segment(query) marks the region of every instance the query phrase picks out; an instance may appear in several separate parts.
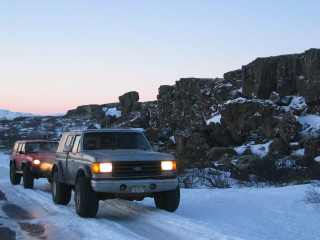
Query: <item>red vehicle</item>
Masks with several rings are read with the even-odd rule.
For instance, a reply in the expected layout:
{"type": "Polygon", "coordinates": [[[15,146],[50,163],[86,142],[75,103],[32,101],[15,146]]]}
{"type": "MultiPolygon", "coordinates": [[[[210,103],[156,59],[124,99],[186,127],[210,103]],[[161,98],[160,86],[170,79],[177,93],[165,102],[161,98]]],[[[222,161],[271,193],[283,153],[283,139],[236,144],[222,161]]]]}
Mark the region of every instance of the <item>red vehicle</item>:
{"type": "Polygon", "coordinates": [[[20,184],[22,176],[23,178],[23,184],[24,188],[33,188],[34,183],[34,179],[43,178],[47,178],[50,183],[50,174],[52,166],[55,160],[56,151],[58,144],[56,141],[44,140],[23,140],[19,141],[16,141],[14,145],[10,160],[10,180],[13,185],[20,184]]]}

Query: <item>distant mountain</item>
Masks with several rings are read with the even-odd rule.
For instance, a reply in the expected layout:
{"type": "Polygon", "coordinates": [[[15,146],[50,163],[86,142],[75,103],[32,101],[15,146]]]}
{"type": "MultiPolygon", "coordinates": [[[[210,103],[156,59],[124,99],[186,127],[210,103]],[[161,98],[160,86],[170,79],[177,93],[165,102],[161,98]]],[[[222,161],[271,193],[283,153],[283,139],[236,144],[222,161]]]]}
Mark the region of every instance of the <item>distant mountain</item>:
{"type": "Polygon", "coordinates": [[[0,119],[12,120],[18,117],[31,117],[40,116],[38,115],[34,115],[29,113],[13,112],[12,112],[8,110],[0,109],[0,119]]]}
{"type": "MultiPolygon", "coordinates": [[[[27,113],[16,112],[12,112],[8,110],[0,109],[0,120],[12,120],[19,117],[33,117],[46,116],[44,115],[38,115],[27,113]]],[[[60,116],[65,115],[60,113],[58,114],[53,114],[49,116],[60,116]]]]}

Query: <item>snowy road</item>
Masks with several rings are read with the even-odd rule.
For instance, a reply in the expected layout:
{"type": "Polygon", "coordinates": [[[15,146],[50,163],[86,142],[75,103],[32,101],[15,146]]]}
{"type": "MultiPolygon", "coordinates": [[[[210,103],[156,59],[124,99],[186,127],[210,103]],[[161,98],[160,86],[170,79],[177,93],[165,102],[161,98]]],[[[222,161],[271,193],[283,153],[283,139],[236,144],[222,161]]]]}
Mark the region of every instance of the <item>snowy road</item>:
{"type": "Polygon", "coordinates": [[[0,153],[0,231],[9,228],[16,233],[16,239],[164,239],[169,240],[174,239],[251,239],[290,239],[295,240],[320,239],[320,207],[304,202],[305,191],[309,185],[304,185],[281,188],[246,188],[240,189],[236,188],[223,190],[193,189],[182,189],[181,204],[176,213],[169,213],[158,209],[154,207],[153,199],[147,199],[141,202],[133,202],[118,200],[101,201],[97,216],[92,219],[84,219],[75,214],[73,199],[67,206],[56,205],[52,202],[50,186],[46,179],[36,180],[33,190],[23,188],[22,184],[13,187],[9,180],[8,155],[0,153]]]}

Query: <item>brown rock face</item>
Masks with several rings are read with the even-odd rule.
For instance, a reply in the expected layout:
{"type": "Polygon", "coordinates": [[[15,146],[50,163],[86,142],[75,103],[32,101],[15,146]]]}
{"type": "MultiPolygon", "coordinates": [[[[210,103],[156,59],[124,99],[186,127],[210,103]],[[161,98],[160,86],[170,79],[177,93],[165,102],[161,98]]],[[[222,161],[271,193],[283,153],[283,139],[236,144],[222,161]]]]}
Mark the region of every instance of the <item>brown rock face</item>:
{"type": "Polygon", "coordinates": [[[287,143],[290,142],[296,138],[298,134],[301,129],[301,124],[297,121],[296,117],[291,113],[289,112],[285,114],[284,115],[276,128],[279,129],[279,134],[280,138],[287,142],[287,143]]]}
{"type": "Polygon", "coordinates": [[[260,128],[263,123],[274,116],[278,116],[282,113],[280,109],[272,102],[268,100],[249,100],[241,98],[235,100],[229,101],[221,107],[220,112],[222,116],[221,123],[228,128],[233,130],[247,133],[251,131],[256,131],[260,128]]]}
{"type": "MultiPolygon", "coordinates": [[[[66,117],[74,117],[81,116],[91,120],[99,119],[102,127],[119,128],[143,128],[147,137],[155,143],[160,143],[160,149],[175,154],[181,168],[212,167],[212,162],[227,163],[228,167],[223,170],[234,169],[234,174],[239,169],[239,173],[258,174],[256,168],[261,165],[261,172],[264,172],[263,161],[257,161],[261,158],[254,155],[250,146],[271,142],[268,155],[264,158],[277,159],[290,158],[289,154],[294,150],[305,148],[305,157],[312,160],[316,156],[320,155],[319,139],[302,142],[301,125],[296,118],[305,114],[320,114],[320,49],[311,49],[303,53],[264,58],[258,58],[241,69],[225,73],[223,79],[182,78],[171,86],[160,86],[157,101],[140,103],[138,92],[129,92],[119,97],[120,104],[112,105],[122,112],[120,117],[103,115],[102,107],[112,108],[110,104],[81,106],[68,112],[66,117]],[[234,150],[234,146],[248,146],[240,157],[234,150]],[[297,142],[301,143],[297,149],[293,149],[297,142]]],[[[275,165],[270,160],[270,168],[274,172],[275,165]]]]}
{"type": "Polygon", "coordinates": [[[119,97],[120,105],[125,108],[130,108],[134,106],[136,102],[137,103],[139,99],[139,93],[135,91],[131,91],[133,92],[128,92],[123,95],[119,97]]]}
{"type": "Polygon", "coordinates": [[[69,118],[74,117],[78,117],[86,119],[99,119],[103,117],[104,115],[102,108],[106,105],[99,105],[94,104],[90,105],[79,106],[75,109],[73,110],[69,110],[65,116],[65,117],[69,118]]]}
{"type": "Polygon", "coordinates": [[[308,105],[320,105],[320,49],[310,49],[300,56],[300,62],[302,71],[302,75],[298,76],[296,80],[298,93],[302,96],[304,96],[308,105]]]}
{"type": "Polygon", "coordinates": [[[139,93],[135,91],[131,91],[133,92],[128,92],[121,96],[120,95],[119,99],[122,113],[125,117],[131,114],[129,112],[137,110],[139,107],[140,106],[138,102],[139,100],[139,93]]]}
{"type": "Polygon", "coordinates": [[[269,99],[271,92],[276,90],[277,82],[276,84],[277,72],[277,58],[275,57],[270,58],[258,58],[254,61],[246,66],[243,66],[242,70],[243,72],[243,89],[244,93],[247,97],[251,97],[264,99],[269,99]]]}
{"type": "Polygon", "coordinates": [[[318,137],[314,137],[307,139],[306,138],[305,144],[305,148],[304,146],[305,152],[305,157],[309,160],[313,160],[315,157],[320,156],[320,136],[316,136],[318,137]]]}
{"type": "Polygon", "coordinates": [[[273,91],[278,93],[283,96],[298,94],[306,98],[306,102],[311,105],[319,105],[320,101],[320,49],[311,49],[301,54],[285,55],[281,56],[264,58],[258,58],[247,65],[242,67],[242,81],[243,93],[249,98],[255,98],[268,99],[273,91]]]}

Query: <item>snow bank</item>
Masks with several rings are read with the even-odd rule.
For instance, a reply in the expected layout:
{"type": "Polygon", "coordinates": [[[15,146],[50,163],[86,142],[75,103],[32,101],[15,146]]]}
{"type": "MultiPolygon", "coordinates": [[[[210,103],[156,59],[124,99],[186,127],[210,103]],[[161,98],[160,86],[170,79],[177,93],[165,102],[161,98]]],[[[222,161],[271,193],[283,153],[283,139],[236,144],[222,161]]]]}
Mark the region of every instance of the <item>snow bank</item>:
{"type": "Polygon", "coordinates": [[[301,96],[293,96],[291,101],[289,105],[287,106],[282,106],[283,109],[288,112],[290,109],[303,110],[307,107],[307,105],[305,101],[305,98],[301,96]]]}
{"type": "Polygon", "coordinates": [[[175,137],[174,136],[170,136],[170,140],[175,144],[176,144],[175,137]]]}
{"type": "Polygon", "coordinates": [[[302,116],[298,117],[298,120],[303,127],[302,128],[302,132],[301,130],[302,135],[315,135],[319,133],[320,131],[320,116],[318,115],[304,115],[306,116],[302,116]]]}
{"type": "Polygon", "coordinates": [[[105,112],[105,116],[115,116],[117,118],[121,117],[121,111],[120,111],[115,108],[110,108],[104,107],[103,106],[102,111],[105,112]]]}
{"type": "MultiPolygon", "coordinates": [[[[313,240],[319,238],[320,206],[310,204],[305,201],[306,191],[311,185],[301,185],[284,187],[213,189],[181,189],[181,200],[179,208],[174,214],[155,208],[153,199],[147,198],[141,202],[117,200],[100,201],[99,211],[96,217],[92,219],[80,218],[75,213],[73,197],[68,205],[57,205],[52,202],[50,186],[46,179],[40,179],[35,181],[34,189],[24,189],[22,185],[12,186],[9,180],[8,171],[9,155],[0,152],[0,188],[10,203],[22,206],[35,217],[31,220],[25,220],[26,223],[38,224],[45,224],[46,228],[43,238],[54,239],[60,239],[67,236],[69,240],[86,239],[127,239],[144,240],[148,239],[159,240],[165,239],[170,240],[182,239],[189,240],[199,239],[208,240],[291,240],[313,240]]],[[[0,224],[20,231],[20,227],[16,227],[17,221],[6,216],[4,212],[0,210],[0,224]]],[[[0,208],[6,202],[0,201],[0,208]]]]}
{"type": "Polygon", "coordinates": [[[272,142],[273,141],[270,141],[264,144],[254,144],[254,142],[251,142],[241,146],[233,148],[239,155],[241,155],[243,154],[245,150],[250,149],[252,153],[261,157],[265,157],[268,153],[269,151],[269,147],[272,142]]]}
{"type": "Polygon", "coordinates": [[[221,118],[221,114],[217,115],[210,119],[206,121],[206,124],[209,125],[211,123],[220,123],[221,118]]]}

